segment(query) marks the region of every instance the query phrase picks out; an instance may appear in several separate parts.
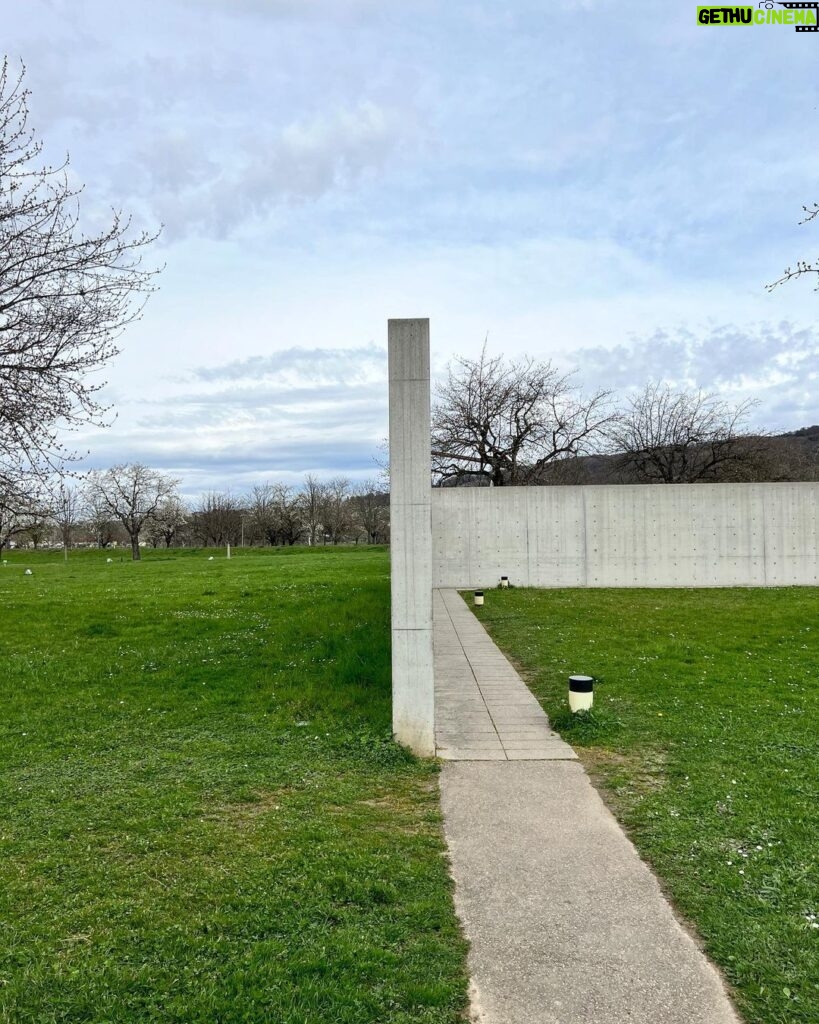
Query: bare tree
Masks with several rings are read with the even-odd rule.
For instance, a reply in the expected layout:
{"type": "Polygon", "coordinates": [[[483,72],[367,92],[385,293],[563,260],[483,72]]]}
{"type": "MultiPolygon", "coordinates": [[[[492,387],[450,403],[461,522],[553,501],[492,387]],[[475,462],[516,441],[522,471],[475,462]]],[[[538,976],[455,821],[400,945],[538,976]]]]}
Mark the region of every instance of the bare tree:
{"type": "Polygon", "coordinates": [[[24,512],[27,502],[27,497],[8,483],[4,483],[0,479],[0,557],[15,537],[24,532],[27,524],[24,512]]]}
{"type": "Polygon", "coordinates": [[[241,535],[241,526],[243,510],[235,497],[228,491],[221,492],[209,491],[202,495],[193,517],[194,530],[199,540],[206,546],[224,546],[228,544],[236,545],[241,535]]]}
{"type": "Polygon", "coordinates": [[[52,516],[48,491],[40,480],[35,488],[29,479],[20,479],[17,486],[0,483],[0,554],[15,539],[25,538],[37,549],[48,535],[52,516]]]}
{"type": "Polygon", "coordinates": [[[115,466],[104,472],[95,472],[90,474],[87,485],[91,501],[121,523],[130,538],[133,560],[140,560],[139,540],[141,531],[147,522],[156,516],[163,502],[172,496],[178,481],[138,463],[115,466]]]}
{"type": "Polygon", "coordinates": [[[311,474],[307,474],[302,485],[300,499],[304,525],[307,532],[309,544],[315,546],[318,534],[322,527],[322,510],[327,486],[311,474]]]}
{"type": "Polygon", "coordinates": [[[11,542],[24,528],[20,521],[19,517],[13,508],[5,506],[0,503],[0,558],[11,542]]]}
{"type": "Polygon", "coordinates": [[[91,488],[87,480],[83,493],[85,505],[85,517],[88,527],[94,538],[94,541],[100,549],[107,549],[113,542],[117,532],[117,525],[106,502],[104,502],[100,494],[91,488]]]}
{"type": "Polygon", "coordinates": [[[303,507],[301,497],[292,486],[282,483],[267,483],[252,487],[249,508],[254,534],[260,536],[270,545],[282,544],[286,546],[295,544],[304,533],[303,507]]]}
{"type": "Polygon", "coordinates": [[[25,516],[23,532],[29,539],[34,549],[37,550],[49,534],[51,527],[50,522],[52,515],[50,509],[43,505],[30,505],[28,511],[25,516]]]}
{"type": "Polygon", "coordinates": [[[52,504],[52,517],[59,530],[63,546],[66,552],[72,547],[74,531],[80,520],[83,510],[83,496],[80,487],[64,478],[60,478],[53,495],[52,504]]]}
{"type": "MultiPolygon", "coordinates": [[[[795,280],[807,275],[819,275],[819,260],[813,261],[800,260],[792,267],[788,266],[779,278],[766,286],[768,291],[771,291],[780,285],[792,280],[795,280]]],[[[809,206],[803,206],[804,216],[800,224],[806,224],[819,217],[819,203],[815,203],[809,206]]]]}
{"type": "Polygon", "coordinates": [[[702,392],[675,391],[661,383],[649,383],[640,394],[630,400],[626,409],[609,425],[607,432],[611,453],[616,455],[618,464],[630,479],[641,482],[683,483],[718,479],[731,465],[748,464],[758,457],[762,440],[760,436],[751,436],[744,428],[750,411],[755,403],[747,401],[732,405],[702,392]]]}
{"type": "Polygon", "coordinates": [[[250,536],[261,538],[262,542],[272,545],[276,544],[276,513],[274,489],[272,484],[267,483],[253,486],[250,496],[248,510],[252,532],[250,536]]]}
{"type": "Polygon", "coordinates": [[[182,499],[176,494],[171,494],[161,502],[155,514],[148,522],[148,538],[153,547],[157,547],[163,542],[166,548],[170,548],[172,544],[186,525],[188,520],[188,511],[182,499]]]}
{"type": "Polygon", "coordinates": [[[59,428],[90,422],[101,424],[108,411],[98,396],[105,382],[88,377],[117,354],[116,337],[140,314],[145,297],[153,288],[154,271],[142,267],[142,252],[156,236],[132,231],[130,220],[115,210],[107,229],[85,233],[79,223],[79,190],[68,183],[67,162],[57,168],[40,163],[42,145],[28,126],[28,92],[23,86],[24,68],[15,77],[5,59],[0,66],[0,481],[12,482],[25,472],[46,475],[67,459],[75,457],[58,438],[59,428]]]}
{"type": "Polygon", "coordinates": [[[356,487],[352,501],[352,510],[355,523],[365,535],[369,544],[383,543],[387,540],[389,533],[389,494],[379,487],[378,482],[370,480],[356,487]]]}
{"type": "Polygon", "coordinates": [[[457,358],[448,368],[447,380],[438,386],[433,411],[432,442],[433,469],[440,481],[478,479],[495,486],[538,483],[546,467],[553,462],[591,451],[609,417],[607,391],[598,391],[584,398],[569,375],[562,375],[549,363],[527,358],[516,362],[487,356],[485,345],[478,359],[457,358]]]}
{"type": "Polygon", "coordinates": [[[339,476],[329,481],[325,486],[321,507],[321,518],[325,539],[330,539],[333,545],[337,544],[353,530],[354,521],[350,504],[351,489],[349,480],[345,477],[339,476]]]}
{"type": "Polygon", "coordinates": [[[304,532],[301,503],[298,495],[292,486],[283,483],[273,484],[273,494],[277,539],[285,546],[292,546],[301,538],[304,532]]]}

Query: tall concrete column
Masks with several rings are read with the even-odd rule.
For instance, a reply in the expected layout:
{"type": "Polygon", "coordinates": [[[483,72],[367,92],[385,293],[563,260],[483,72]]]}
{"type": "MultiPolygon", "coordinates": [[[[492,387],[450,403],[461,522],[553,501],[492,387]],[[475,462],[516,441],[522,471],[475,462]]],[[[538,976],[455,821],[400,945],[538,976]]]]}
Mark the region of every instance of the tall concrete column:
{"type": "Polygon", "coordinates": [[[393,731],[397,740],[422,756],[434,755],[434,692],[432,626],[432,567],[429,319],[388,320],[389,385],[389,436],[391,535],[392,656],[393,731]]]}

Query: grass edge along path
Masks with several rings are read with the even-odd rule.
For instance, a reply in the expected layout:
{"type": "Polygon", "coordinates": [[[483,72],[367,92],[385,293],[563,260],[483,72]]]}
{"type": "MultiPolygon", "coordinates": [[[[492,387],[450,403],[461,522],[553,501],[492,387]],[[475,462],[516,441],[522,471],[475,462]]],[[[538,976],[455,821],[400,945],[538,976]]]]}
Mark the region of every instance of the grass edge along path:
{"type": "Polygon", "coordinates": [[[819,588],[699,590],[492,590],[476,614],[505,653],[513,660],[550,717],[553,726],[574,748],[643,857],[650,863],[684,919],[693,923],[707,950],[728,981],[738,1007],[749,1024],[817,1024],[819,1020],[819,654],[819,588]],[[574,672],[596,676],[594,712],[574,718],[567,710],[567,678],[574,672]]]}
{"type": "Polygon", "coordinates": [[[5,1024],[125,1024],[160,1021],[164,1024],[363,1024],[388,1020],[402,1024],[456,1024],[466,1003],[465,945],[455,916],[442,834],[435,764],[414,759],[390,739],[389,567],[384,549],[261,552],[149,552],[140,564],[103,552],[37,554],[13,551],[0,571],[0,663],[0,1020],[5,1024]]]}

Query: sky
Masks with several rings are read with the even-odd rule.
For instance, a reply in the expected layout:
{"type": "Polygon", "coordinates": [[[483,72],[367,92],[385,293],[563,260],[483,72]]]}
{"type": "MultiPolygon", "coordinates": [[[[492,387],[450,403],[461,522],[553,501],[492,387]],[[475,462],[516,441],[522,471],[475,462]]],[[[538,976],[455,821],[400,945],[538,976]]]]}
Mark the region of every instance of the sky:
{"type": "Polygon", "coordinates": [[[551,360],[587,390],[608,386],[624,397],[652,378],[717,393],[726,400],[757,399],[752,425],[786,431],[818,422],[819,295],[809,280],[766,291],[787,265],[819,254],[819,221],[800,226],[803,205],[819,200],[817,106],[813,88],[819,37],[787,26],[705,27],[696,23],[696,2],[562,0],[141,0],[125,5],[103,0],[2,0],[2,51],[26,64],[32,124],[54,161],[69,153],[72,178],[85,184],[82,213],[88,224],[102,223],[110,206],[132,213],[136,225],[163,230],[149,258],[165,268],[139,322],[129,328],[105,377],[117,419],[105,430],[86,428],[71,438],[89,468],[139,460],[178,477],[186,495],[271,481],[298,482],[306,472],[361,481],[378,476],[379,446],[387,432],[386,335],[388,317],[431,317],[433,374],[440,376],[453,356],[475,356],[487,338],[489,353],[551,360]]]}

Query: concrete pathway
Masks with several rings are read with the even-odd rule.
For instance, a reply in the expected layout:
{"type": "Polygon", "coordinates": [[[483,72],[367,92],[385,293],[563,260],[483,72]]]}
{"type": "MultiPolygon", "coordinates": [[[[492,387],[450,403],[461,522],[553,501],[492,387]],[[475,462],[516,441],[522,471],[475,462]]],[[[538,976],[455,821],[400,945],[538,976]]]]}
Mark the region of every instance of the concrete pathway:
{"type": "Polygon", "coordinates": [[[433,603],[436,725],[435,726],[437,756],[450,760],[530,760],[575,759],[577,754],[550,728],[546,713],[455,590],[436,590],[433,603]]]}
{"type": "Polygon", "coordinates": [[[527,703],[496,703],[489,682],[509,683],[506,661],[455,592],[440,592],[435,601],[436,694],[440,694],[439,756],[455,756],[458,762],[445,764],[441,776],[442,806],[454,880],[456,907],[471,945],[472,1020],[488,1024],[739,1024],[718,973],[674,916],[655,879],[591,785],[580,763],[553,756],[555,739],[527,703]],[[537,725],[534,746],[510,750],[510,725],[520,721],[501,709],[524,707],[525,725],[537,725]],[[457,714],[461,707],[467,719],[458,728],[457,714]]]}

